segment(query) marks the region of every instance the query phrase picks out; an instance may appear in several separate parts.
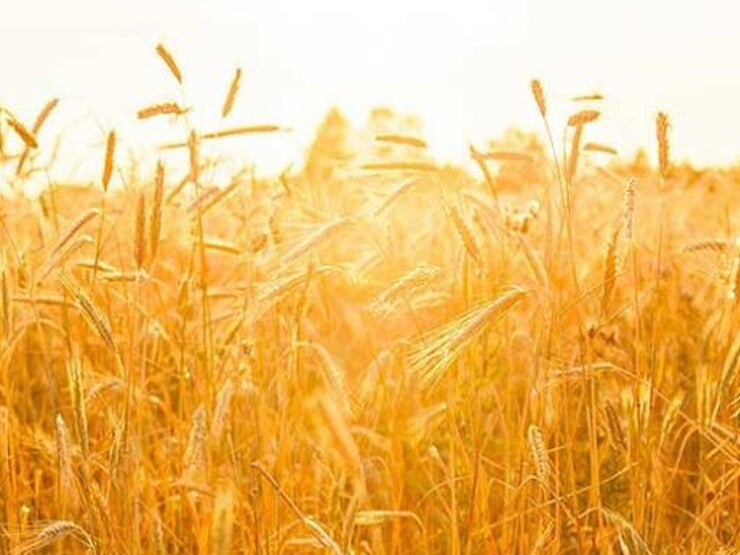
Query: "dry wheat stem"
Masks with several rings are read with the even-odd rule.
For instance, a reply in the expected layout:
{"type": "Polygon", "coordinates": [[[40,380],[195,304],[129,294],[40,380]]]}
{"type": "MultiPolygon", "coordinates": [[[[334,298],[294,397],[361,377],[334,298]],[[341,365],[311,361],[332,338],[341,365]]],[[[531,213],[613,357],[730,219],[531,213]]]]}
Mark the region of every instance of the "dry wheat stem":
{"type": "Polygon", "coordinates": [[[470,226],[456,205],[452,204],[449,208],[448,215],[466,251],[474,261],[479,268],[483,268],[483,260],[482,253],[470,226]]]}
{"type": "Polygon", "coordinates": [[[242,72],[241,68],[236,68],[234,76],[232,79],[230,86],[223,105],[221,114],[222,118],[226,118],[230,113],[233,107],[241,82],[242,72]]]}
{"type": "Polygon", "coordinates": [[[577,102],[587,102],[600,101],[604,99],[604,96],[600,93],[590,93],[592,94],[581,95],[575,96],[571,98],[572,101],[577,102]]]}
{"type": "MultiPolygon", "coordinates": [[[[31,133],[34,137],[37,136],[42,126],[52,112],[58,104],[59,100],[58,98],[53,98],[45,105],[39,113],[32,127],[31,133]]],[[[20,176],[24,165],[30,152],[30,144],[24,141],[24,149],[19,159],[16,169],[16,176],[20,176]]]]}
{"type": "Polygon", "coordinates": [[[409,366],[420,381],[422,388],[429,388],[440,380],[444,371],[481,332],[497,317],[505,314],[526,297],[527,291],[520,288],[512,288],[497,297],[466,312],[449,322],[420,337],[412,346],[407,356],[409,366]]]}
{"type": "Polygon", "coordinates": [[[163,44],[159,43],[156,47],[156,52],[167,66],[173,76],[180,85],[183,81],[181,72],[175,60],[172,55],[163,44]]]}
{"type": "Polygon", "coordinates": [[[545,119],[547,111],[546,106],[546,102],[541,82],[537,79],[533,79],[531,82],[531,90],[537,106],[541,116],[545,119]]]}
{"type": "Polygon", "coordinates": [[[568,119],[567,125],[570,127],[576,127],[583,126],[592,122],[599,118],[600,112],[596,110],[586,109],[588,110],[583,110],[571,115],[568,119]]]}
{"type": "Polygon", "coordinates": [[[81,544],[87,548],[93,554],[97,553],[94,542],[88,533],[73,521],[63,520],[57,520],[37,529],[37,532],[28,540],[22,543],[15,552],[18,555],[23,555],[43,550],[55,542],[66,537],[72,537],[81,544]]]}
{"type": "Polygon", "coordinates": [[[196,483],[206,483],[206,478],[208,461],[207,446],[208,432],[206,408],[202,405],[199,405],[192,415],[189,439],[183,461],[184,463],[183,480],[196,483]]]}
{"type": "Polygon", "coordinates": [[[27,148],[32,149],[38,148],[38,143],[36,138],[33,133],[26,128],[21,122],[12,117],[7,119],[7,122],[20,139],[21,139],[27,148]]]}
{"type": "Polygon", "coordinates": [[[613,230],[607,248],[607,253],[605,263],[603,289],[601,304],[601,311],[602,317],[606,316],[613,293],[614,287],[618,272],[618,259],[620,246],[619,241],[622,230],[622,223],[620,220],[613,230]]]}
{"type": "Polygon", "coordinates": [[[669,143],[668,134],[669,122],[667,114],[660,112],[656,118],[656,133],[658,145],[659,165],[659,173],[662,179],[666,179],[668,175],[669,161],[669,143]]]}
{"type": "Polygon", "coordinates": [[[65,289],[73,298],[76,302],[90,328],[94,330],[114,354],[118,352],[109,322],[102,312],[92,300],[88,294],[74,279],[70,274],[63,270],[57,272],[57,278],[65,289]]]}
{"type": "Polygon", "coordinates": [[[608,145],[600,143],[594,142],[587,142],[583,147],[584,151],[604,153],[607,154],[616,155],[618,150],[608,145]]]}
{"type": "Polygon", "coordinates": [[[160,160],[157,164],[155,176],[155,186],[150,219],[149,245],[151,262],[153,262],[156,256],[158,250],[161,232],[162,212],[164,189],[165,171],[164,166],[160,160]]]}
{"type": "Polygon", "coordinates": [[[146,205],[144,193],[140,192],[138,197],[135,228],[134,247],[134,257],[137,269],[140,270],[143,268],[146,255],[146,242],[145,238],[146,222],[146,205]]]}
{"type": "Polygon", "coordinates": [[[80,230],[101,213],[97,208],[93,208],[86,211],[70,226],[57,242],[51,251],[48,258],[50,260],[54,259],[64,248],[68,243],[80,230]]]}
{"type": "Polygon", "coordinates": [[[235,521],[235,509],[236,501],[233,489],[226,489],[217,493],[214,502],[211,530],[211,555],[227,555],[232,553],[233,530],[235,521]]]}
{"type": "Polygon", "coordinates": [[[101,181],[104,192],[107,192],[113,172],[116,141],[116,135],[114,131],[110,131],[107,136],[105,155],[103,171],[101,181]]]}
{"type": "Polygon", "coordinates": [[[56,447],[58,471],[58,495],[61,502],[62,506],[75,506],[77,492],[75,486],[72,456],[72,444],[66,424],[61,414],[56,415],[55,422],[56,447]]]}
{"type": "Polygon", "coordinates": [[[545,446],[541,429],[535,425],[530,425],[527,432],[527,439],[535,466],[538,479],[544,484],[548,484],[551,472],[549,461],[547,457],[545,446]]]}
{"type": "Polygon", "coordinates": [[[141,109],[137,112],[137,119],[146,119],[161,115],[171,115],[178,116],[186,114],[189,110],[189,109],[181,107],[177,102],[165,102],[145,107],[141,109]]]}

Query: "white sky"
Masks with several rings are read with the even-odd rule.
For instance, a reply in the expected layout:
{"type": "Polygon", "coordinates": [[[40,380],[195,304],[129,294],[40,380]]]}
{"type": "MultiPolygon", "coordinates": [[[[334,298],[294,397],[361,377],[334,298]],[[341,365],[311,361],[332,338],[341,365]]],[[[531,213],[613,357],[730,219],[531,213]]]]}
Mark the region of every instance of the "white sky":
{"type": "MultiPolygon", "coordinates": [[[[0,2],[0,100],[30,125],[40,107],[54,95],[63,101],[41,140],[49,141],[54,131],[70,125],[65,143],[69,152],[98,172],[102,137],[95,125],[116,128],[124,145],[151,146],[177,133],[163,123],[135,121],[135,111],[146,105],[177,98],[177,90],[153,49],[160,40],[173,52],[185,76],[187,101],[197,109],[194,120],[205,129],[224,127],[217,117],[235,66],[244,68],[243,85],[229,124],[278,123],[296,130],[283,139],[254,138],[239,144],[240,152],[256,153],[262,164],[275,167],[298,156],[329,106],[336,103],[359,126],[372,106],[383,104],[421,115],[432,151],[443,159],[462,160],[469,142],[494,138],[509,124],[538,130],[542,127],[528,89],[531,77],[542,79],[550,105],[561,119],[575,109],[568,97],[596,90],[607,94],[603,119],[590,130],[590,139],[612,144],[629,157],[638,145],[654,146],[653,116],[660,108],[670,113],[674,159],[689,158],[700,163],[735,163],[740,153],[740,75],[736,60],[740,47],[740,5],[730,0],[675,0],[671,2],[572,0],[460,0],[453,2],[382,0],[360,3],[347,0],[277,1],[258,0],[158,1],[55,0],[15,2],[0,2]]],[[[76,171],[85,176],[85,164],[76,171]]]]}

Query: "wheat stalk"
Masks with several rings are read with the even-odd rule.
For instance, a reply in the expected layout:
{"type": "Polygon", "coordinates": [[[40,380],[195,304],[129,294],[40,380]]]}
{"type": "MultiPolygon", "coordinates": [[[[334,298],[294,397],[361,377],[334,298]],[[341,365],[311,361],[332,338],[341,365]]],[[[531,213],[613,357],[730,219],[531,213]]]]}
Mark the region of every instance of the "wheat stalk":
{"type": "Polygon", "coordinates": [[[448,216],[451,221],[467,252],[477,265],[482,268],[483,264],[483,257],[479,246],[475,239],[474,233],[468,223],[463,217],[458,207],[453,204],[448,211],[448,216]]]}
{"type": "Polygon", "coordinates": [[[636,198],[635,182],[635,178],[630,178],[625,185],[624,194],[623,222],[624,236],[626,245],[630,245],[633,239],[635,223],[635,196],[636,198]]]}
{"type": "Polygon", "coordinates": [[[476,149],[473,145],[469,145],[469,150],[471,158],[475,161],[481,171],[495,201],[498,207],[498,195],[495,184],[494,178],[487,165],[484,155],[476,149]]]}
{"type": "Polygon", "coordinates": [[[169,143],[160,146],[159,148],[164,150],[181,148],[186,147],[190,147],[193,141],[193,135],[198,140],[210,140],[236,136],[256,134],[272,133],[285,130],[277,125],[269,124],[244,126],[240,127],[232,128],[209,132],[197,136],[193,130],[190,142],[185,143],[181,142],[169,143]]]}
{"type": "Polygon", "coordinates": [[[262,475],[272,486],[280,497],[288,506],[309,531],[313,534],[323,547],[329,550],[335,555],[343,555],[343,550],[326,530],[317,522],[306,515],[286,493],[275,478],[257,462],[253,462],[250,466],[262,475]]]}
{"type": "Polygon", "coordinates": [[[66,424],[62,415],[58,413],[55,419],[55,427],[56,447],[58,470],[59,474],[58,479],[58,499],[62,507],[68,506],[75,507],[77,504],[77,491],[75,486],[72,456],[72,444],[66,424]]]}
{"type": "Polygon", "coordinates": [[[116,141],[116,136],[115,131],[110,131],[107,136],[103,171],[101,181],[104,192],[107,192],[113,172],[116,141]]]}
{"type": "Polygon", "coordinates": [[[92,300],[85,290],[76,282],[72,276],[62,269],[57,274],[57,278],[67,292],[73,297],[82,313],[85,320],[88,324],[114,353],[118,352],[109,322],[102,312],[92,300]]]}
{"type": "Polygon", "coordinates": [[[233,255],[240,255],[244,253],[244,249],[241,247],[231,242],[222,240],[217,238],[205,237],[202,243],[203,247],[208,250],[212,250],[233,255]]]}
{"type": "Polygon", "coordinates": [[[161,231],[162,211],[164,188],[165,171],[164,166],[160,160],[157,164],[155,176],[155,185],[150,220],[149,244],[151,261],[153,262],[156,256],[159,244],[161,231]]]}
{"type": "Polygon", "coordinates": [[[605,263],[603,286],[603,290],[601,302],[601,309],[602,317],[606,315],[613,293],[617,275],[619,248],[619,240],[622,229],[622,222],[620,221],[613,230],[607,248],[607,253],[605,263]]]}
{"type": "Polygon", "coordinates": [[[7,122],[24,144],[26,148],[33,149],[38,148],[38,143],[36,138],[33,133],[26,128],[20,121],[10,116],[7,120],[7,122]]]}
{"type": "Polygon", "coordinates": [[[583,147],[584,151],[605,153],[606,154],[616,155],[618,150],[608,145],[600,143],[594,142],[587,142],[583,147]]]}
{"type": "Polygon", "coordinates": [[[97,553],[94,542],[88,533],[73,521],[65,520],[56,520],[38,529],[37,533],[27,541],[21,544],[15,552],[18,555],[23,555],[45,549],[56,541],[66,537],[72,537],[87,548],[93,554],[97,553]]]}
{"type": "Polygon", "coordinates": [[[398,199],[415,186],[425,183],[425,181],[419,178],[414,177],[405,180],[383,199],[379,206],[374,210],[373,214],[374,218],[379,216],[398,199]]]}
{"type": "Polygon", "coordinates": [[[207,445],[208,432],[206,408],[200,404],[192,414],[189,439],[184,457],[184,465],[183,480],[187,482],[202,483],[206,482],[207,466],[208,462],[207,445]]]}
{"type": "Polygon", "coordinates": [[[546,107],[546,102],[541,82],[534,78],[531,82],[531,90],[537,106],[540,113],[543,118],[546,117],[547,110],[546,107]]]}
{"type": "Polygon", "coordinates": [[[331,435],[351,476],[356,495],[361,499],[366,496],[366,488],[361,455],[357,444],[352,436],[349,424],[345,416],[335,402],[326,395],[320,395],[317,400],[318,408],[324,425],[331,435]]]}
{"type": "Polygon", "coordinates": [[[733,257],[730,271],[729,284],[729,290],[727,295],[729,300],[736,301],[740,298],[740,253],[733,257]]]}
{"type": "Polygon", "coordinates": [[[409,366],[418,378],[422,388],[429,388],[440,380],[443,373],[473,340],[480,335],[495,318],[502,316],[524,299],[528,292],[519,288],[512,288],[493,299],[481,304],[462,314],[453,320],[423,335],[411,346],[407,359],[409,366]]]}
{"type": "Polygon", "coordinates": [[[281,257],[281,265],[287,265],[296,260],[326,241],[340,230],[356,225],[356,222],[350,218],[338,218],[327,222],[317,228],[306,236],[281,257]]]}
{"type": "Polygon", "coordinates": [[[93,239],[88,235],[82,235],[69,242],[60,250],[58,250],[48,262],[42,271],[40,276],[40,280],[44,280],[57,268],[67,262],[73,253],[85,246],[94,244],[93,239]]]}
{"type": "Polygon", "coordinates": [[[589,109],[580,111],[572,115],[568,118],[567,125],[570,127],[576,127],[583,126],[592,122],[599,118],[600,112],[596,110],[589,109]]]}
{"type": "Polygon", "coordinates": [[[269,133],[280,131],[281,127],[271,124],[265,124],[261,125],[245,126],[226,129],[205,133],[200,137],[205,140],[216,139],[227,137],[243,135],[269,133]]]}
{"type": "Polygon", "coordinates": [[[9,408],[4,405],[0,405],[0,479],[4,485],[11,482],[13,471],[11,451],[12,439],[12,432],[11,419],[9,408]]]}
{"type": "Polygon", "coordinates": [[[164,45],[160,43],[156,47],[156,52],[166,65],[171,73],[178,83],[182,85],[183,80],[181,72],[174,58],[164,45]]]}
{"type": "Polygon", "coordinates": [[[241,68],[236,68],[234,76],[232,79],[229,89],[224,101],[221,114],[222,118],[226,118],[230,113],[234,105],[235,99],[240,87],[242,74],[241,68]]]}
{"type": "Polygon", "coordinates": [[[591,94],[579,95],[570,98],[573,102],[587,102],[600,101],[604,99],[603,94],[599,93],[589,93],[591,94]]]}
{"type": "Polygon", "coordinates": [[[145,239],[146,221],[146,205],[144,193],[142,191],[138,196],[135,230],[134,249],[134,256],[137,269],[140,270],[143,268],[146,255],[146,243],[145,239]]]}
{"type": "Polygon", "coordinates": [[[154,552],[158,555],[165,555],[169,552],[166,549],[165,544],[163,528],[162,522],[160,517],[156,513],[153,517],[153,528],[152,532],[154,548],[154,552]]]}
{"type": "Polygon", "coordinates": [[[233,489],[229,488],[218,492],[214,501],[213,513],[211,527],[211,555],[227,555],[232,553],[232,547],[233,531],[235,519],[235,497],[233,489]]]}
{"type": "Polygon", "coordinates": [[[187,144],[189,156],[190,168],[189,182],[198,183],[200,172],[200,162],[199,158],[200,140],[195,130],[191,130],[189,135],[187,144]]]}
{"type": "Polygon", "coordinates": [[[52,261],[64,248],[75,235],[85,226],[102,213],[97,208],[93,208],[86,211],[70,226],[57,242],[47,258],[52,261]]]}
{"type": "Polygon", "coordinates": [[[378,316],[388,308],[394,306],[399,300],[408,296],[416,290],[426,287],[441,274],[440,268],[436,266],[432,266],[428,264],[421,264],[395,281],[379,295],[376,298],[371,304],[371,311],[378,316]]]}
{"type": "Polygon", "coordinates": [[[210,430],[210,435],[212,443],[216,446],[220,445],[221,439],[227,423],[231,407],[231,402],[234,391],[233,382],[229,378],[221,387],[216,396],[216,402],[213,414],[210,430]]]}
{"type": "Polygon", "coordinates": [[[189,110],[180,106],[177,102],[166,102],[153,105],[140,109],[137,113],[137,118],[142,120],[161,115],[173,115],[178,116],[186,114],[189,110]]]}
{"type": "Polygon", "coordinates": [[[668,175],[669,163],[669,145],[668,132],[669,122],[667,114],[662,112],[659,112],[656,118],[656,133],[658,145],[659,165],[659,173],[662,179],[666,179],[668,175]]]}
{"type": "Polygon", "coordinates": [[[67,365],[67,373],[72,404],[74,409],[76,426],[84,459],[88,461],[89,453],[89,435],[87,415],[85,404],[84,388],[82,382],[82,365],[80,359],[76,356],[68,358],[67,365]]]}
{"type": "Polygon", "coordinates": [[[584,124],[578,124],[573,136],[570,150],[567,168],[567,175],[569,180],[572,180],[575,175],[578,163],[580,150],[580,145],[584,128],[584,124]]]}
{"type": "Polygon", "coordinates": [[[535,466],[537,476],[543,484],[547,484],[551,474],[551,470],[545,447],[541,429],[535,425],[530,425],[527,431],[527,439],[535,466]]]}
{"type": "MultiPolygon", "coordinates": [[[[42,126],[52,112],[58,104],[59,100],[58,98],[53,98],[44,106],[37,116],[36,120],[34,122],[31,132],[32,136],[37,136],[42,126]]],[[[24,141],[25,146],[16,166],[16,176],[20,176],[26,160],[30,152],[30,145],[24,141]]]]}
{"type": "Polygon", "coordinates": [[[607,401],[605,404],[604,409],[611,438],[614,442],[616,447],[625,453],[628,448],[627,438],[619,418],[616,407],[611,402],[607,401]]]}
{"type": "Polygon", "coordinates": [[[711,239],[701,239],[693,241],[682,248],[682,252],[695,252],[708,250],[721,254],[726,252],[729,248],[730,244],[727,240],[710,238],[711,239]]]}
{"type": "Polygon", "coordinates": [[[2,303],[2,312],[1,314],[4,334],[9,335],[11,326],[11,298],[9,290],[6,268],[2,268],[0,272],[0,300],[2,303]]]}

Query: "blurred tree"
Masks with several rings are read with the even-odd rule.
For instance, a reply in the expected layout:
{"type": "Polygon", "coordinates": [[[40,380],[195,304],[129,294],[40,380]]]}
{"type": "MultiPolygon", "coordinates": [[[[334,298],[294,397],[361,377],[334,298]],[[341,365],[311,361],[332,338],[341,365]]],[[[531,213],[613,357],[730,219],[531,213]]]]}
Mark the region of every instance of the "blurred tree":
{"type": "Polygon", "coordinates": [[[423,160],[429,159],[428,152],[424,149],[412,146],[375,140],[381,135],[395,135],[406,136],[423,139],[423,124],[417,115],[400,113],[387,106],[379,106],[372,109],[368,117],[365,130],[369,144],[369,156],[373,159],[391,159],[400,161],[423,160]]]}
{"type": "Polygon", "coordinates": [[[650,166],[648,160],[648,155],[647,150],[643,147],[637,149],[632,162],[628,167],[630,173],[636,176],[644,176],[650,174],[650,166]]]}
{"type": "Polygon", "coordinates": [[[306,159],[305,174],[311,184],[317,186],[334,178],[337,167],[351,157],[353,153],[352,144],[352,130],[350,124],[338,108],[334,107],[329,110],[318,128],[313,142],[309,148],[306,159]]]}
{"type": "Polygon", "coordinates": [[[525,131],[515,128],[507,128],[501,138],[489,141],[488,146],[490,151],[511,152],[516,152],[530,155],[536,163],[514,160],[497,162],[496,183],[501,190],[509,190],[525,188],[541,183],[546,179],[546,172],[545,161],[547,160],[546,147],[535,132],[525,131]]]}

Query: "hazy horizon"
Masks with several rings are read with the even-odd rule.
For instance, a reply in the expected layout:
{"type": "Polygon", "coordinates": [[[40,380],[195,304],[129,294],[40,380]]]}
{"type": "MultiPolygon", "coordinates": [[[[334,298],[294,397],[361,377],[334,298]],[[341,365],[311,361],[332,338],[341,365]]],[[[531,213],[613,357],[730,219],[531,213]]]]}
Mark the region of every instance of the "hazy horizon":
{"type": "Polygon", "coordinates": [[[362,126],[371,107],[383,105],[420,116],[432,153],[442,161],[465,161],[469,144],[497,137],[509,126],[542,132],[542,126],[527,87],[533,76],[543,80],[557,135],[572,106],[570,96],[596,91],[606,94],[601,120],[589,130],[589,139],[613,145],[627,159],[642,145],[653,152],[655,112],[662,109],[671,115],[672,159],[703,165],[734,164],[740,155],[740,111],[733,108],[740,91],[740,76],[728,70],[738,42],[731,29],[736,7],[720,1],[673,3],[670,18],[663,16],[660,5],[644,6],[633,0],[614,5],[572,0],[555,5],[539,0],[492,4],[473,0],[430,7],[419,2],[376,2],[371,9],[351,8],[335,0],[310,4],[261,2],[246,9],[233,0],[219,0],[206,5],[194,2],[139,2],[99,4],[86,0],[75,0],[64,5],[41,1],[14,6],[0,24],[0,70],[5,77],[0,102],[29,122],[49,98],[60,96],[62,103],[42,135],[42,145],[62,129],[68,129],[62,149],[82,166],[70,168],[78,178],[98,170],[98,158],[90,155],[91,148],[101,150],[102,129],[115,128],[123,145],[150,150],[166,138],[181,137],[182,131],[160,122],[136,121],[136,111],[144,106],[177,98],[177,89],[153,52],[158,41],[168,45],[183,69],[188,104],[195,108],[194,121],[202,130],[225,127],[218,114],[235,66],[244,69],[242,90],[228,124],[275,123],[294,129],[280,138],[254,138],[237,146],[273,170],[301,157],[328,108],[338,106],[356,127],[362,126]]]}

